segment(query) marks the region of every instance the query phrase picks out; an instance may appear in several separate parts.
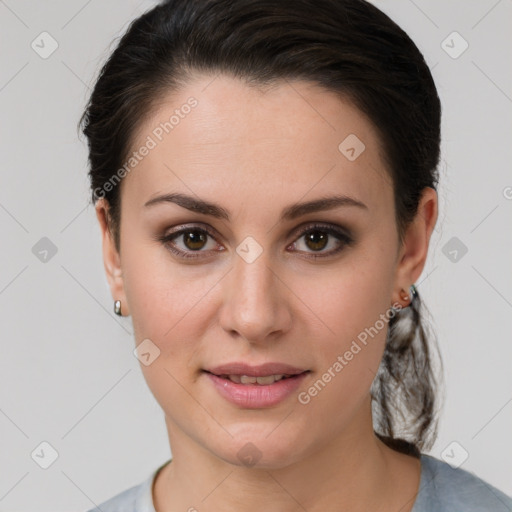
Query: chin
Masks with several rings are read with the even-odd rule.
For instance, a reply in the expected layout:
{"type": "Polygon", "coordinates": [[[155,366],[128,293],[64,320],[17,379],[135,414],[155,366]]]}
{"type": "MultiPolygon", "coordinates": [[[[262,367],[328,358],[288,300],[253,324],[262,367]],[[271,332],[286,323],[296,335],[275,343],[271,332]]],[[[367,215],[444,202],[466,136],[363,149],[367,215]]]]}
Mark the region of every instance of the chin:
{"type": "Polygon", "coordinates": [[[211,449],[213,454],[227,463],[231,464],[240,468],[274,470],[286,467],[296,462],[301,458],[301,454],[297,450],[297,443],[293,441],[289,436],[284,443],[279,444],[277,439],[273,440],[269,439],[267,431],[263,432],[258,436],[250,436],[246,435],[241,439],[235,437],[231,446],[227,447],[219,447],[219,450],[211,449]]]}

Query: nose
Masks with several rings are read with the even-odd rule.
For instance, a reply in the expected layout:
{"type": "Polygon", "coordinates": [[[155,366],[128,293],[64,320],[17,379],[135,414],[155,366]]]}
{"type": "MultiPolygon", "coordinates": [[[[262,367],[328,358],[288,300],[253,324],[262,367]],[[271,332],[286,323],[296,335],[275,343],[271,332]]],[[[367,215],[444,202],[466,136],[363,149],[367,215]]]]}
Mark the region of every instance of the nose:
{"type": "Polygon", "coordinates": [[[235,253],[233,267],[222,283],[223,289],[223,301],[220,314],[220,323],[223,329],[232,336],[238,336],[244,338],[251,343],[263,343],[270,338],[274,339],[283,334],[291,327],[292,317],[289,306],[290,291],[264,251],[256,260],[249,263],[235,253]]]}

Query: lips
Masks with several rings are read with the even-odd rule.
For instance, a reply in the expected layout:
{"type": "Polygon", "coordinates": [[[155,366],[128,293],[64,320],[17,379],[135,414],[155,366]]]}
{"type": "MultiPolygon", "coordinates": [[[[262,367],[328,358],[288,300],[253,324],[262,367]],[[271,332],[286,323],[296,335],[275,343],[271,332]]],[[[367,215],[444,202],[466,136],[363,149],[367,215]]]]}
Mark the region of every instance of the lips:
{"type": "MultiPolygon", "coordinates": [[[[207,379],[221,396],[232,404],[238,407],[252,409],[264,408],[278,406],[276,405],[290,397],[296,392],[310,371],[303,371],[287,378],[283,378],[272,383],[241,383],[233,382],[231,379],[216,375],[208,371],[203,371],[204,374],[207,379]]],[[[267,377],[245,377],[248,379],[267,379],[267,377]]],[[[252,372],[256,371],[255,367],[252,367],[252,372]]],[[[258,367],[258,372],[262,369],[258,367]]],[[[287,370],[290,371],[289,365],[287,370]]],[[[296,367],[294,371],[298,371],[296,367]]]]}
{"type": "Polygon", "coordinates": [[[251,365],[241,362],[234,362],[204,369],[203,372],[213,386],[222,397],[238,407],[253,409],[272,407],[289,397],[296,391],[311,370],[290,365],[286,363],[270,362],[259,365],[251,365]]]}
{"type": "Polygon", "coordinates": [[[259,365],[252,366],[242,362],[233,362],[205,369],[206,372],[219,376],[227,377],[228,376],[233,376],[262,377],[277,376],[281,375],[286,376],[294,376],[310,370],[297,367],[284,363],[274,362],[270,362],[259,365]]]}
{"type": "Polygon", "coordinates": [[[278,375],[260,376],[256,377],[252,376],[242,375],[235,375],[220,375],[220,377],[231,380],[233,382],[240,384],[250,384],[269,385],[279,381],[282,379],[290,378],[290,375],[276,374],[278,375]]]}

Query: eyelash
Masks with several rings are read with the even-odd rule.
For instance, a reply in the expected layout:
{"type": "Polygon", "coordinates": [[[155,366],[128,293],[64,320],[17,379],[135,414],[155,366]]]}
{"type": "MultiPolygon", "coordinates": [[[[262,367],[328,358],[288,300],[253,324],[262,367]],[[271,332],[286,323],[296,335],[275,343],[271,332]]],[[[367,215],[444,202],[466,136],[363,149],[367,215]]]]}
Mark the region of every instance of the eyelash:
{"type": "MultiPolygon", "coordinates": [[[[320,231],[329,235],[332,235],[340,241],[340,245],[336,249],[332,250],[326,254],[307,253],[306,258],[316,259],[321,258],[326,258],[334,255],[343,250],[346,246],[350,246],[354,241],[350,236],[340,229],[332,225],[318,224],[315,223],[307,226],[299,232],[297,239],[301,238],[305,235],[311,232],[320,231]]],[[[184,234],[193,231],[201,233],[205,233],[215,240],[215,234],[209,229],[205,227],[189,226],[189,227],[181,229],[172,233],[157,237],[157,240],[163,244],[173,253],[183,259],[191,259],[203,257],[199,254],[206,251],[199,250],[197,251],[183,251],[177,248],[170,242],[184,234]]]]}

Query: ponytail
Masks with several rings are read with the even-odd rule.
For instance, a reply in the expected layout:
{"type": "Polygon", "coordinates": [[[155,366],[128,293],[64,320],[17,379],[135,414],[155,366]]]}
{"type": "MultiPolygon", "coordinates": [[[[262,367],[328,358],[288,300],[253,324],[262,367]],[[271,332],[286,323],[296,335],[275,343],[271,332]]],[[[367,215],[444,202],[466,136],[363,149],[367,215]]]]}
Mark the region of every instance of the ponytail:
{"type": "Polygon", "coordinates": [[[428,335],[423,316],[426,310],[417,290],[409,306],[398,310],[395,316],[390,318],[385,348],[381,363],[371,388],[372,408],[375,435],[393,449],[419,457],[421,451],[431,448],[436,439],[438,426],[437,411],[437,390],[439,386],[439,376],[435,375],[431,349],[435,349],[439,362],[439,375],[442,375],[442,363],[435,338],[428,335]],[[433,346],[428,346],[431,339],[433,346]]]}

